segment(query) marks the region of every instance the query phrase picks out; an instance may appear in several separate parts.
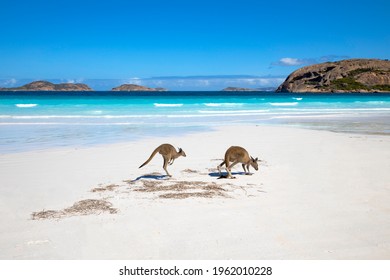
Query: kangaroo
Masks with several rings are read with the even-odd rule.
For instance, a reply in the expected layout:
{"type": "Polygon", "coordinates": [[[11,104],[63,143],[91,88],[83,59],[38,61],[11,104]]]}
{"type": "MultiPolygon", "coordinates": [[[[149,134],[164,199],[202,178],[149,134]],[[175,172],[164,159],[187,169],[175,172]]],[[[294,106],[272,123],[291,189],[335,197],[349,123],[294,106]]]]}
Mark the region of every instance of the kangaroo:
{"type": "Polygon", "coordinates": [[[250,175],[249,171],[249,167],[252,166],[257,172],[258,168],[258,158],[254,159],[253,157],[249,156],[249,154],[244,148],[237,146],[232,146],[226,151],[224,161],[219,165],[217,167],[220,174],[221,176],[221,168],[224,164],[226,165],[226,169],[228,173],[227,178],[234,178],[231,173],[231,168],[235,165],[242,162],[242,166],[246,175],[250,175]],[[230,162],[234,162],[231,165],[230,162]]]}
{"type": "Polygon", "coordinates": [[[186,157],[186,154],[180,147],[178,153],[172,145],[168,144],[162,144],[155,149],[147,161],[140,166],[139,168],[141,168],[150,162],[154,156],[158,153],[160,153],[164,159],[163,168],[169,177],[171,177],[171,176],[167,170],[167,164],[172,165],[175,159],[179,157],[180,156],[186,157]]]}

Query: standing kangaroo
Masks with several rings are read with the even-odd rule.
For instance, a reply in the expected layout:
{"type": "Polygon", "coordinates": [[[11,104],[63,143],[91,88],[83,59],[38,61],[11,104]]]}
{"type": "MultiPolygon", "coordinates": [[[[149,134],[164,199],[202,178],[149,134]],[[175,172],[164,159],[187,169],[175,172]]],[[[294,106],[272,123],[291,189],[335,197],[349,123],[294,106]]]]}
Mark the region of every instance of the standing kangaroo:
{"type": "Polygon", "coordinates": [[[231,168],[238,163],[241,163],[246,175],[250,175],[249,171],[249,167],[252,166],[257,172],[258,168],[258,158],[254,159],[253,157],[249,156],[249,154],[244,148],[237,146],[232,146],[226,151],[224,161],[219,165],[217,167],[220,174],[221,176],[221,168],[225,163],[228,174],[227,178],[234,178],[231,173],[231,168]],[[234,162],[231,165],[230,162],[234,162]]]}
{"type": "Polygon", "coordinates": [[[139,168],[141,168],[150,162],[155,155],[159,152],[162,156],[164,160],[163,167],[163,168],[169,177],[171,177],[167,170],[167,164],[172,165],[175,159],[179,157],[180,156],[186,157],[186,154],[180,147],[178,153],[172,145],[168,144],[162,144],[155,149],[147,161],[140,166],[139,168]]]}

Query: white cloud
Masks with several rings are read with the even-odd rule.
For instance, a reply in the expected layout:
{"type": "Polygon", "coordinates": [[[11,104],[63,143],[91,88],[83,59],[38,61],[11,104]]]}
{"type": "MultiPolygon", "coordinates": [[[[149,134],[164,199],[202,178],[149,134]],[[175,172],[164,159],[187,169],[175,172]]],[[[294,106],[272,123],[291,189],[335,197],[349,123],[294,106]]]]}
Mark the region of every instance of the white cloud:
{"type": "Polygon", "coordinates": [[[280,77],[259,77],[257,78],[245,78],[229,79],[225,79],[222,81],[225,85],[230,86],[236,86],[252,88],[263,87],[276,87],[280,84],[286,79],[284,78],[280,77]]]}
{"type": "Polygon", "coordinates": [[[304,61],[297,58],[291,58],[287,57],[285,58],[281,58],[279,61],[279,65],[286,66],[293,66],[300,65],[304,64],[304,61]]]}
{"type": "Polygon", "coordinates": [[[142,79],[137,77],[134,77],[123,81],[124,84],[129,84],[142,85],[142,79]]]}
{"type": "Polygon", "coordinates": [[[205,79],[201,79],[196,82],[201,86],[207,87],[210,86],[210,80],[205,79]]]}
{"type": "Polygon", "coordinates": [[[160,80],[156,80],[152,82],[155,83],[153,84],[159,87],[163,86],[164,84],[164,82],[160,80]]]}
{"type": "Polygon", "coordinates": [[[341,60],[349,58],[348,56],[340,55],[328,55],[324,56],[315,58],[302,58],[304,59],[297,58],[293,58],[289,57],[281,58],[279,61],[271,63],[272,66],[292,66],[307,65],[325,62],[330,61],[334,61],[341,60]]]}
{"type": "Polygon", "coordinates": [[[274,77],[223,77],[225,76],[218,77],[212,76],[208,77],[204,76],[202,77],[168,77],[164,79],[154,80],[156,79],[145,79],[143,84],[150,86],[154,86],[158,85],[172,90],[178,90],[182,89],[189,90],[220,90],[226,87],[230,86],[237,87],[241,87],[256,88],[265,86],[266,87],[276,87],[285,80],[284,78],[274,77]]]}
{"type": "Polygon", "coordinates": [[[7,82],[11,85],[13,85],[17,83],[17,80],[13,78],[11,79],[7,82]]]}
{"type": "Polygon", "coordinates": [[[250,78],[248,79],[242,79],[242,81],[248,83],[250,85],[255,85],[259,83],[260,79],[250,78]]]}
{"type": "Polygon", "coordinates": [[[17,83],[17,80],[14,78],[10,78],[12,79],[5,80],[0,82],[1,85],[4,86],[8,87],[13,86],[17,83]]]}
{"type": "Polygon", "coordinates": [[[93,88],[97,90],[109,90],[114,87],[124,84],[135,84],[150,87],[160,87],[175,91],[176,90],[198,90],[202,91],[207,90],[211,91],[215,90],[219,91],[227,87],[236,87],[253,88],[253,89],[265,87],[277,87],[284,81],[285,77],[276,76],[259,76],[237,75],[221,75],[217,76],[190,76],[186,77],[180,76],[156,77],[148,78],[140,78],[136,77],[120,80],[86,80],[85,82],[93,88]]]}
{"type": "Polygon", "coordinates": [[[323,56],[318,59],[319,62],[326,62],[330,61],[329,62],[333,61],[342,60],[350,58],[349,56],[341,55],[325,55],[327,56],[323,56]]]}
{"type": "Polygon", "coordinates": [[[284,82],[285,78],[260,78],[259,81],[259,85],[262,86],[269,86],[267,87],[277,86],[284,82]]]}
{"type": "Polygon", "coordinates": [[[80,79],[67,79],[66,82],[69,83],[73,84],[78,83],[82,83],[84,79],[82,78],[78,78],[80,79]]]}

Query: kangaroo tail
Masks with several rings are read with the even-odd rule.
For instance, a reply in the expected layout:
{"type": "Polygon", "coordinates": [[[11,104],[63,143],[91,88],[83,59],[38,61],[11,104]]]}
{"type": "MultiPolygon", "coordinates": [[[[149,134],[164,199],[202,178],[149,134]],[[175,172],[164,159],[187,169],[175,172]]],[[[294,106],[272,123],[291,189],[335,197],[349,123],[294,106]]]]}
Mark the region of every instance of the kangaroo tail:
{"type": "Polygon", "coordinates": [[[159,152],[160,147],[157,147],[153,152],[147,161],[142,164],[139,168],[141,168],[150,162],[152,159],[157,153],[158,152],[159,152]]]}

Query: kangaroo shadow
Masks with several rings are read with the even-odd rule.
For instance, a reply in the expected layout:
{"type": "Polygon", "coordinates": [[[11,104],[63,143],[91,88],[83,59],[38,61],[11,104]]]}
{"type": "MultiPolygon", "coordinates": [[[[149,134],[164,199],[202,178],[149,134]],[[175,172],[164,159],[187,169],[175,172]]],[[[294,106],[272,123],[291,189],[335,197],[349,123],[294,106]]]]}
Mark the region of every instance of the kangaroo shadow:
{"type": "Polygon", "coordinates": [[[148,179],[159,180],[163,180],[167,178],[169,178],[169,176],[168,175],[152,174],[148,174],[140,176],[135,179],[131,180],[131,182],[135,182],[140,180],[143,179],[148,179]]]}
{"type": "MultiPolygon", "coordinates": [[[[227,172],[222,172],[221,174],[218,172],[212,172],[208,174],[209,176],[214,177],[219,177],[216,179],[226,179],[227,177],[227,172]]],[[[231,173],[233,176],[236,175],[245,175],[245,172],[231,172],[231,173]]]]}

